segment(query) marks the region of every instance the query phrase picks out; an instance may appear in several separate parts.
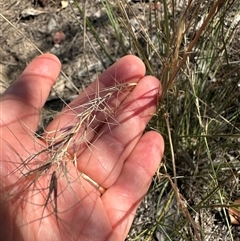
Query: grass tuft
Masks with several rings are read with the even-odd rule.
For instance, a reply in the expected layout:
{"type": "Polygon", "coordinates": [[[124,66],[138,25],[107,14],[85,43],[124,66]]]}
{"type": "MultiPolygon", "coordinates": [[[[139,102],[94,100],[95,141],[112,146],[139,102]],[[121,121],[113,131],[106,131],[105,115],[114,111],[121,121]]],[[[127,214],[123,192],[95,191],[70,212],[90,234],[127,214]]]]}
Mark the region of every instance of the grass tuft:
{"type": "MultiPolygon", "coordinates": [[[[160,132],[165,140],[165,154],[164,159],[154,178],[148,195],[139,210],[127,240],[185,240],[223,240],[238,240],[238,227],[233,227],[229,221],[228,209],[231,207],[238,208],[234,201],[240,198],[239,185],[239,153],[240,129],[239,86],[239,67],[240,5],[238,0],[217,0],[203,1],[189,0],[135,1],[119,0],[115,1],[107,0],[102,0],[95,4],[100,7],[100,17],[87,13],[92,6],[90,1],[81,2],[73,0],[68,2],[71,10],[68,15],[83,33],[83,49],[85,60],[85,66],[90,77],[91,71],[87,59],[90,51],[105,69],[108,63],[112,63],[117,59],[127,54],[133,54],[139,56],[144,62],[147,68],[147,73],[158,77],[161,81],[163,94],[158,104],[158,109],[148,126],[146,130],[154,130],[160,132]],[[101,29],[98,25],[98,20],[108,31],[108,36],[102,37],[101,29]],[[151,212],[147,208],[152,207],[151,212]]],[[[127,88],[132,88],[131,84],[126,86],[117,85],[93,96],[89,96],[89,102],[85,105],[75,107],[83,110],[81,116],[75,114],[76,124],[71,124],[44,137],[47,141],[49,147],[41,150],[51,157],[46,164],[35,163],[32,168],[31,159],[23,160],[23,164],[16,170],[24,173],[28,183],[23,185],[24,189],[38,181],[31,176],[47,175],[50,183],[46,188],[48,193],[55,193],[54,189],[51,185],[59,175],[56,171],[66,172],[64,161],[67,147],[75,142],[75,134],[81,129],[83,134],[81,141],[88,143],[85,128],[91,126],[97,111],[103,114],[110,123],[114,122],[108,102],[116,92],[121,93],[127,88]],[[22,168],[27,169],[27,173],[23,172],[22,168]]],[[[0,16],[11,25],[8,19],[1,14],[0,16]]],[[[20,180],[19,186],[24,182],[20,180]]],[[[79,89],[75,86],[75,92],[79,89]]],[[[52,202],[53,207],[57,205],[52,202]]]]}

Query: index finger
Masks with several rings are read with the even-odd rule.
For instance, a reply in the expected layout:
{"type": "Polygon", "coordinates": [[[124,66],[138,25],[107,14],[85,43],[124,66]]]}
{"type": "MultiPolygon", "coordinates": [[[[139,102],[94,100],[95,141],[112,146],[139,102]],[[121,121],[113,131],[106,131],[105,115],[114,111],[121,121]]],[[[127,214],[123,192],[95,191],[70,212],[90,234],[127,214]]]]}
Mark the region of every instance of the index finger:
{"type": "Polygon", "coordinates": [[[36,58],[30,63],[19,77],[5,92],[0,99],[1,111],[0,126],[8,126],[8,128],[14,129],[15,133],[24,131],[21,129],[25,126],[34,133],[39,123],[40,112],[49,94],[51,88],[55,82],[60,72],[61,64],[57,57],[51,54],[43,54],[36,58]]]}

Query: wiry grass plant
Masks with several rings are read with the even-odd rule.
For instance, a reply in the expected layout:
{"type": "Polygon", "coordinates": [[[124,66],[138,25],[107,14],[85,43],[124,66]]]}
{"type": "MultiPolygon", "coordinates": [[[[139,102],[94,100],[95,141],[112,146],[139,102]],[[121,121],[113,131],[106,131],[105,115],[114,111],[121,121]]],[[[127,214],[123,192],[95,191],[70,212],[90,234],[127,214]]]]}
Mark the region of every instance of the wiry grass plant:
{"type": "Polygon", "coordinates": [[[166,143],[165,162],[153,183],[152,192],[160,192],[159,199],[156,211],[155,222],[134,238],[128,240],[154,240],[157,234],[160,240],[204,240],[211,235],[215,241],[217,236],[213,233],[216,227],[213,220],[215,214],[221,210],[215,208],[216,203],[222,207],[223,213],[221,226],[225,222],[227,228],[226,232],[230,240],[234,239],[227,212],[230,195],[228,191],[233,184],[235,188],[234,196],[238,196],[237,191],[237,185],[232,178],[238,176],[238,167],[234,165],[234,169],[228,168],[229,174],[224,167],[227,165],[226,156],[229,150],[236,150],[237,140],[239,133],[239,111],[237,107],[238,89],[236,75],[234,77],[235,66],[230,64],[230,53],[239,21],[239,4],[235,1],[217,1],[161,1],[151,1],[147,3],[140,2],[138,6],[142,7],[141,13],[126,1],[118,1],[113,5],[118,9],[114,11],[115,17],[121,27],[121,33],[128,37],[128,41],[124,48],[128,47],[130,53],[136,54],[144,60],[149,72],[160,78],[163,86],[163,95],[159,107],[159,111],[148,127],[160,131],[164,136],[166,143]],[[201,225],[199,219],[205,220],[201,225]],[[235,17],[230,16],[234,12],[235,17]],[[230,109],[232,113],[227,115],[230,109]],[[205,219],[210,215],[211,219],[205,219]],[[226,179],[223,182],[223,175],[226,179]]]}
{"type": "MultiPolygon", "coordinates": [[[[130,234],[127,240],[220,240],[219,233],[227,236],[226,240],[236,240],[235,230],[229,222],[227,209],[234,206],[233,201],[240,197],[238,180],[239,176],[239,109],[239,61],[237,53],[239,44],[237,37],[240,33],[239,26],[240,5],[237,0],[187,1],[166,0],[160,1],[140,1],[134,4],[123,0],[114,1],[106,0],[99,3],[108,20],[105,24],[113,30],[108,33],[111,40],[118,44],[118,49],[112,50],[99,36],[99,30],[86,14],[89,2],[69,1],[73,11],[70,17],[75,20],[84,31],[85,37],[84,44],[85,52],[87,43],[91,43],[89,36],[93,36],[99,47],[91,49],[104,65],[106,57],[110,63],[123,55],[130,53],[139,56],[145,63],[148,73],[156,76],[161,80],[163,93],[158,110],[147,128],[161,132],[164,137],[166,145],[166,149],[164,161],[154,179],[149,193],[154,195],[155,210],[154,221],[150,224],[141,223],[140,232],[135,235],[130,234]],[[218,226],[214,221],[220,216],[218,226]]],[[[101,126],[103,120],[110,124],[116,124],[109,105],[112,95],[124,93],[128,88],[133,88],[132,84],[122,85],[120,84],[99,92],[96,89],[96,96],[89,96],[88,103],[69,109],[75,121],[44,136],[48,146],[26,160],[21,160],[22,165],[16,165],[16,171],[23,173],[23,178],[19,181],[19,185],[25,183],[21,192],[38,181],[34,177],[48,176],[48,184],[41,188],[37,187],[38,191],[45,190],[45,202],[40,206],[46,208],[49,202],[52,207],[52,212],[56,217],[57,202],[55,197],[61,193],[56,191],[57,180],[62,177],[61,173],[67,173],[65,158],[69,158],[66,150],[71,146],[73,151],[77,140],[91,147],[86,130],[97,120],[101,126]],[[48,158],[44,164],[32,161],[36,156],[44,154],[48,158]],[[99,119],[94,113],[100,112],[104,117],[99,119]],[[81,138],[74,136],[80,130],[81,138]],[[75,109],[82,110],[80,116],[75,109]],[[51,201],[50,195],[54,197],[51,201]]],[[[71,158],[71,164],[75,165],[75,159],[71,158]]],[[[133,230],[138,228],[137,224],[133,226],[133,230]]]]}

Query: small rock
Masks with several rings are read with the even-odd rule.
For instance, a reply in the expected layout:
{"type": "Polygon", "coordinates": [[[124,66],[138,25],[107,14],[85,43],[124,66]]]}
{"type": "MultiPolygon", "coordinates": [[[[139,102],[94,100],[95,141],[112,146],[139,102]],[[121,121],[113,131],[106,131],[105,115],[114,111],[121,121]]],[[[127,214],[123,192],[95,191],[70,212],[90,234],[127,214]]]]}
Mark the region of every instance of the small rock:
{"type": "Polygon", "coordinates": [[[47,13],[47,12],[39,10],[32,8],[25,8],[27,9],[23,9],[20,14],[20,15],[22,18],[26,18],[32,16],[36,16],[40,14],[47,13]]]}
{"type": "Polygon", "coordinates": [[[57,27],[57,23],[55,19],[54,19],[52,16],[48,22],[47,27],[47,31],[49,34],[53,32],[56,28],[57,27]]]}
{"type": "Polygon", "coordinates": [[[61,31],[59,31],[55,33],[53,37],[53,40],[54,44],[60,44],[66,37],[66,35],[61,31]]]}

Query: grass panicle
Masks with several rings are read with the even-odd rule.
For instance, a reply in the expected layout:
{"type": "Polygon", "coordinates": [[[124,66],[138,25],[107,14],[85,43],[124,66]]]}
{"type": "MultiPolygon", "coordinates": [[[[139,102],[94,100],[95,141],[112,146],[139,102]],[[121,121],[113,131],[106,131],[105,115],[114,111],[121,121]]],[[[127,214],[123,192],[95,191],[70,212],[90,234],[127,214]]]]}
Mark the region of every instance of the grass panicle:
{"type": "MultiPolygon", "coordinates": [[[[89,52],[106,67],[106,63],[111,63],[126,54],[138,55],[146,65],[147,73],[159,78],[162,85],[162,96],[158,104],[158,109],[146,129],[160,132],[165,140],[165,154],[164,159],[155,176],[148,194],[150,206],[155,207],[150,214],[144,207],[140,207],[127,240],[185,240],[222,240],[220,236],[225,236],[227,240],[238,240],[237,228],[230,225],[228,211],[230,207],[238,208],[234,201],[240,198],[239,185],[239,138],[240,134],[239,81],[239,67],[240,3],[236,0],[216,0],[204,1],[189,0],[135,1],[119,0],[115,1],[107,0],[95,3],[99,8],[99,16],[88,14],[92,6],[90,1],[69,1],[69,17],[84,34],[83,49],[86,67],[89,77],[91,73],[87,59],[89,52]],[[101,29],[99,23],[109,30],[107,36],[102,37],[101,29]],[[140,215],[151,217],[151,222],[147,221],[138,222],[140,215]]],[[[45,209],[48,201],[53,206],[52,213],[56,213],[57,203],[49,197],[60,195],[60,191],[56,189],[56,181],[63,176],[59,173],[67,173],[65,160],[69,158],[66,150],[77,141],[88,145],[88,135],[85,130],[95,122],[100,120],[96,116],[96,112],[101,113],[109,124],[114,124],[112,109],[108,103],[113,95],[124,93],[129,88],[133,88],[134,84],[123,85],[119,84],[90,96],[88,103],[75,107],[82,110],[81,115],[72,107],[73,123],[44,136],[48,147],[25,160],[21,160],[22,165],[16,167],[16,171],[24,174],[18,185],[26,181],[19,193],[28,189],[30,185],[35,185],[40,177],[47,174],[49,181],[45,188],[45,209]],[[32,164],[32,160],[43,153],[49,158],[45,163],[37,163],[32,164]],[[80,139],[74,135],[79,132],[83,134],[80,139]]],[[[0,16],[11,25],[14,25],[1,14],[0,16]]],[[[74,156],[70,161],[75,165],[74,156]]],[[[75,85],[75,91],[79,90],[75,85]]]]}

